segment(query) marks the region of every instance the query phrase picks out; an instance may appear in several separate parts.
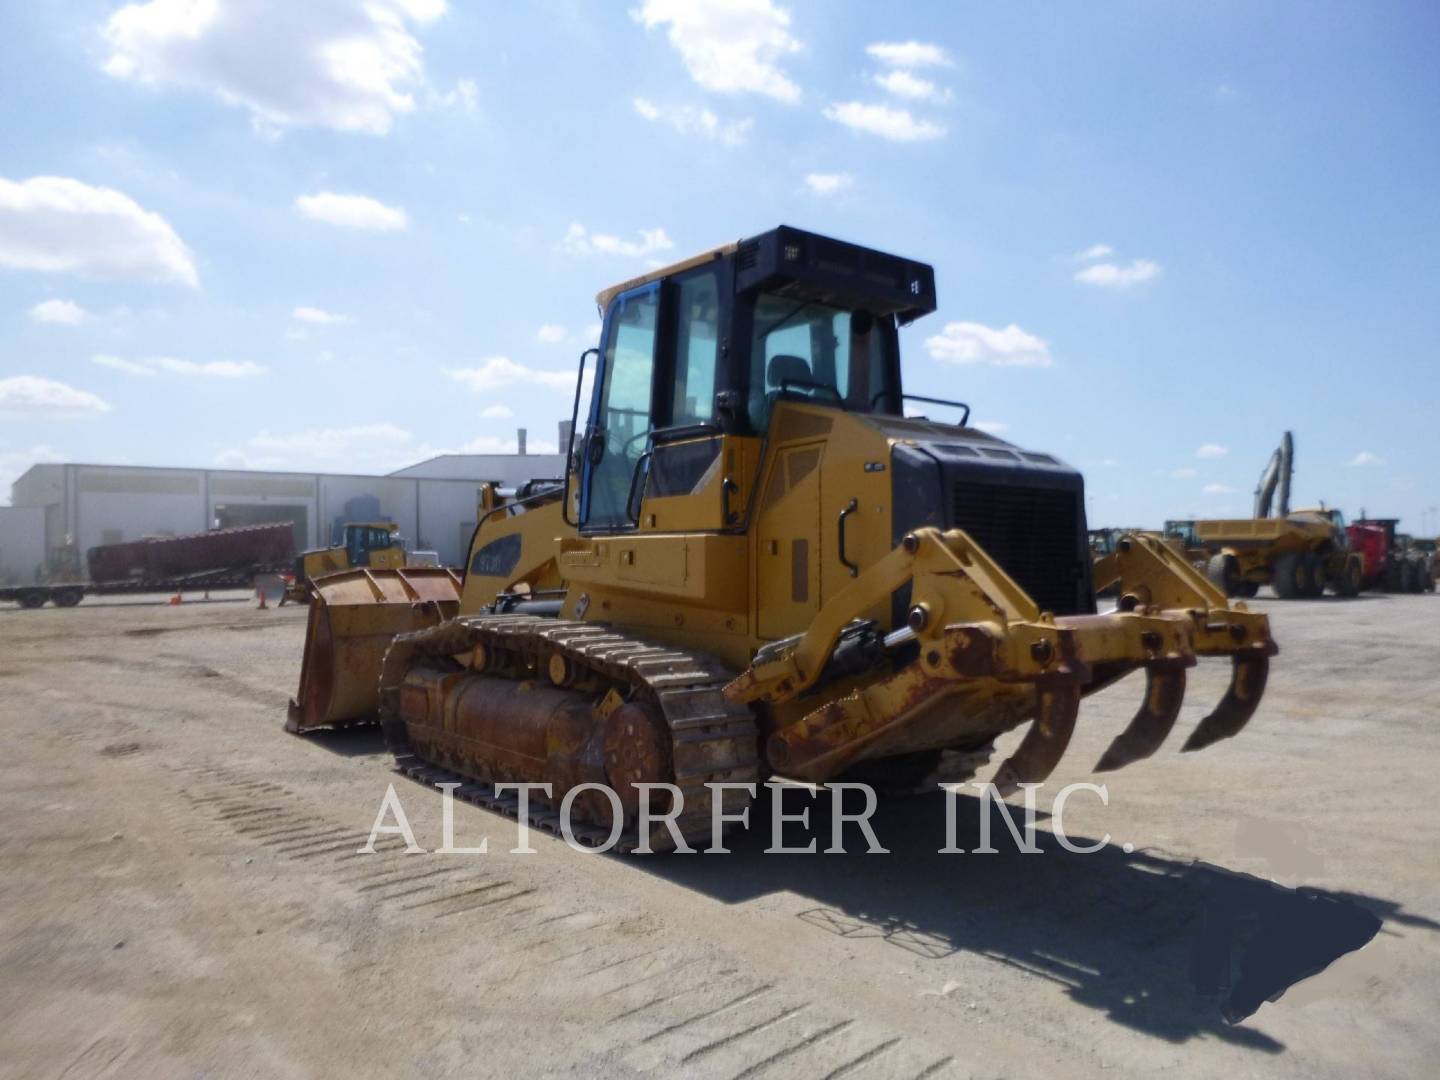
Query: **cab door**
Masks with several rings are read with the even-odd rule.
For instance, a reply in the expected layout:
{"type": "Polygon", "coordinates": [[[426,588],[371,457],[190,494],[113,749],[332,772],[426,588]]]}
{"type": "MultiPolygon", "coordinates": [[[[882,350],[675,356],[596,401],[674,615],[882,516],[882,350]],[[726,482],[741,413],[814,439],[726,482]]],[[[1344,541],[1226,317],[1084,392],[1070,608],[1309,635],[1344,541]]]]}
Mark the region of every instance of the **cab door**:
{"type": "Polygon", "coordinates": [[[604,338],[584,443],[579,502],[579,525],[583,531],[613,531],[634,526],[629,496],[652,429],[654,369],[660,307],[660,287],[658,281],[620,295],[614,300],[607,315],[604,338]]]}

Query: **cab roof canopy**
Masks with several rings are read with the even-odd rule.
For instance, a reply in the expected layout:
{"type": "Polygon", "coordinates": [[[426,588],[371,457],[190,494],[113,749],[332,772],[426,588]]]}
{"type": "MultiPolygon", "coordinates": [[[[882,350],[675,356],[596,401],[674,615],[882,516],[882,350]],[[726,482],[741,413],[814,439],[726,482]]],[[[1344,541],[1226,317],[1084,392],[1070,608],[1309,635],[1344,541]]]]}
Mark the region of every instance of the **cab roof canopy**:
{"type": "Polygon", "coordinates": [[[616,295],[716,260],[732,258],[735,266],[735,290],[737,294],[761,290],[790,294],[841,307],[866,310],[876,315],[895,315],[902,325],[936,310],[936,293],[932,266],[783,225],[751,238],[723,245],[602,290],[595,298],[602,315],[616,295]]]}

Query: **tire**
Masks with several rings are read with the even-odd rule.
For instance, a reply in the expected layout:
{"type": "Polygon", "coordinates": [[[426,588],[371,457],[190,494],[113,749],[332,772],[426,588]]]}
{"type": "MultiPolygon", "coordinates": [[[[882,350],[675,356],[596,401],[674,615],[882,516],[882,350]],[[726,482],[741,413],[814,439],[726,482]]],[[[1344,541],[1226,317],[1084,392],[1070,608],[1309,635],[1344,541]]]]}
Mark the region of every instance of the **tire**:
{"type": "Polygon", "coordinates": [[[21,593],[16,600],[21,608],[27,610],[33,610],[41,608],[46,603],[46,595],[44,592],[33,591],[21,593]]]}
{"type": "Polygon", "coordinates": [[[56,593],[53,597],[54,604],[58,607],[63,607],[67,608],[77,606],[83,598],[83,591],[79,589],[67,589],[56,593]]]}
{"type": "Polygon", "coordinates": [[[1281,599],[1294,599],[1302,596],[1307,580],[1304,570],[1304,563],[1301,555],[1293,553],[1284,555],[1277,559],[1272,569],[1271,586],[1277,597],[1281,599]]]}
{"type": "Polygon", "coordinates": [[[1307,578],[1305,590],[1302,594],[1305,598],[1314,599],[1323,597],[1326,587],[1326,556],[1312,553],[1305,556],[1302,561],[1307,578]]]}
{"type": "Polygon", "coordinates": [[[1359,559],[1351,558],[1345,560],[1339,578],[1332,584],[1337,594],[1344,597],[1355,597],[1360,593],[1363,587],[1363,568],[1359,559]]]}
{"type": "Polygon", "coordinates": [[[1259,583],[1251,581],[1242,581],[1237,584],[1235,591],[1232,595],[1241,598],[1247,599],[1254,598],[1257,594],[1260,586],[1259,583]]]}
{"type": "Polygon", "coordinates": [[[1220,553],[1211,557],[1206,566],[1206,575],[1210,582],[1227,597],[1235,596],[1240,583],[1238,563],[1234,556],[1226,553],[1220,553]]]}
{"type": "Polygon", "coordinates": [[[1440,564],[1433,563],[1427,568],[1424,580],[1424,591],[1430,593],[1436,592],[1436,575],[1440,570],[1440,564]]]}
{"type": "Polygon", "coordinates": [[[1387,592],[1403,592],[1403,566],[1394,559],[1387,559],[1383,575],[1383,590],[1387,592]]]}
{"type": "Polygon", "coordinates": [[[1413,561],[1405,560],[1402,565],[1401,576],[1401,590],[1405,593],[1414,593],[1419,591],[1420,583],[1418,579],[1417,566],[1413,561]]]}

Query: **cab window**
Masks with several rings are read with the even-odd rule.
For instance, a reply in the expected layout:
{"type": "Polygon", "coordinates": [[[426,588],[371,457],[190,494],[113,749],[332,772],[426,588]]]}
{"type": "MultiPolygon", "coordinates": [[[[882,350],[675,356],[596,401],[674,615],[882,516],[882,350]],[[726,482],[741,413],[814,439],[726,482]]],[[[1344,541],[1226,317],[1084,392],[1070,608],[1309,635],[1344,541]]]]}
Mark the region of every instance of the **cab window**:
{"type": "Polygon", "coordinates": [[[675,383],[671,396],[670,426],[680,426],[710,421],[713,417],[718,349],[719,293],[718,275],[713,271],[706,271],[681,280],[676,287],[676,318],[675,383]]]}
{"type": "Polygon", "coordinates": [[[761,433],[766,429],[773,400],[782,395],[837,405],[856,412],[893,411],[899,404],[895,362],[895,335],[893,320],[790,296],[762,293],[755,298],[750,356],[748,412],[752,427],[761,433]]]}

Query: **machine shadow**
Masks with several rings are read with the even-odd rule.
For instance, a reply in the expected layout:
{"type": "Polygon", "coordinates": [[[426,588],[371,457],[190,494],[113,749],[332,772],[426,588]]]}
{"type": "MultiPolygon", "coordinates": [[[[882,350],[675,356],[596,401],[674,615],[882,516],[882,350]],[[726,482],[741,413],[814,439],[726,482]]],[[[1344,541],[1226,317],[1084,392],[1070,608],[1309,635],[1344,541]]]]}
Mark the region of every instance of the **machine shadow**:
{"type": "Polygon", "coordinates": [[[339,756],[345,757],[392,756],[379,724],[358,724],[340,728],[319,728],[306,731],[296,737],[339,756]]]}
{"type": "MultiPolygon", "coordinates": [[[[1073,1001],[1104,1013],[1113,1022],[1176,1044],[1204,1035],[1262,1052],[1279,1053],[1284,1045],[1257,1030],[1235,1025],[1292,985],[1369,941],[1385,922],[1436,931],[1440,924],[1403,912],[1398,904],[1368,896],[1280,888],[1265,880],[1152,852],[1125,853],[1116,843],[1085,855],[1067,852],[1049,832],[1036,832],[1039,854],[1020,853],[998,808],[962,794],[956,802],[957,844],[971,854],[939,854],[945,843],[945,799],[939,795],[882,802],[871,823],[889,855],[869,854],[857,827],[846,825],[846,854],[823,855],[832,835],[829,797],[811,802],[811,829],[786,830],[785,844],[801,846],[815,838],[819,853],[811,855],[764,854],[772,835],[768,794],[752,808],[751,829],[725,841],[733,853],[723,858],[682,855],[639,858],[638,865],[656,876],[732,904],[780,890],[798,892],[814,902],[797,916],[814,929],[938,960],[965,950],[1061,984],[1073,1001]],[[988,811],[995,854],[979,855],[981,813],[988,811]]],[[[786,813],[798,813],[806,799],[791,790],[785,796],[786,813]]],[[[1073,846],[1090,846],[1095,838],[1071,837],[1073,846]]]]}

